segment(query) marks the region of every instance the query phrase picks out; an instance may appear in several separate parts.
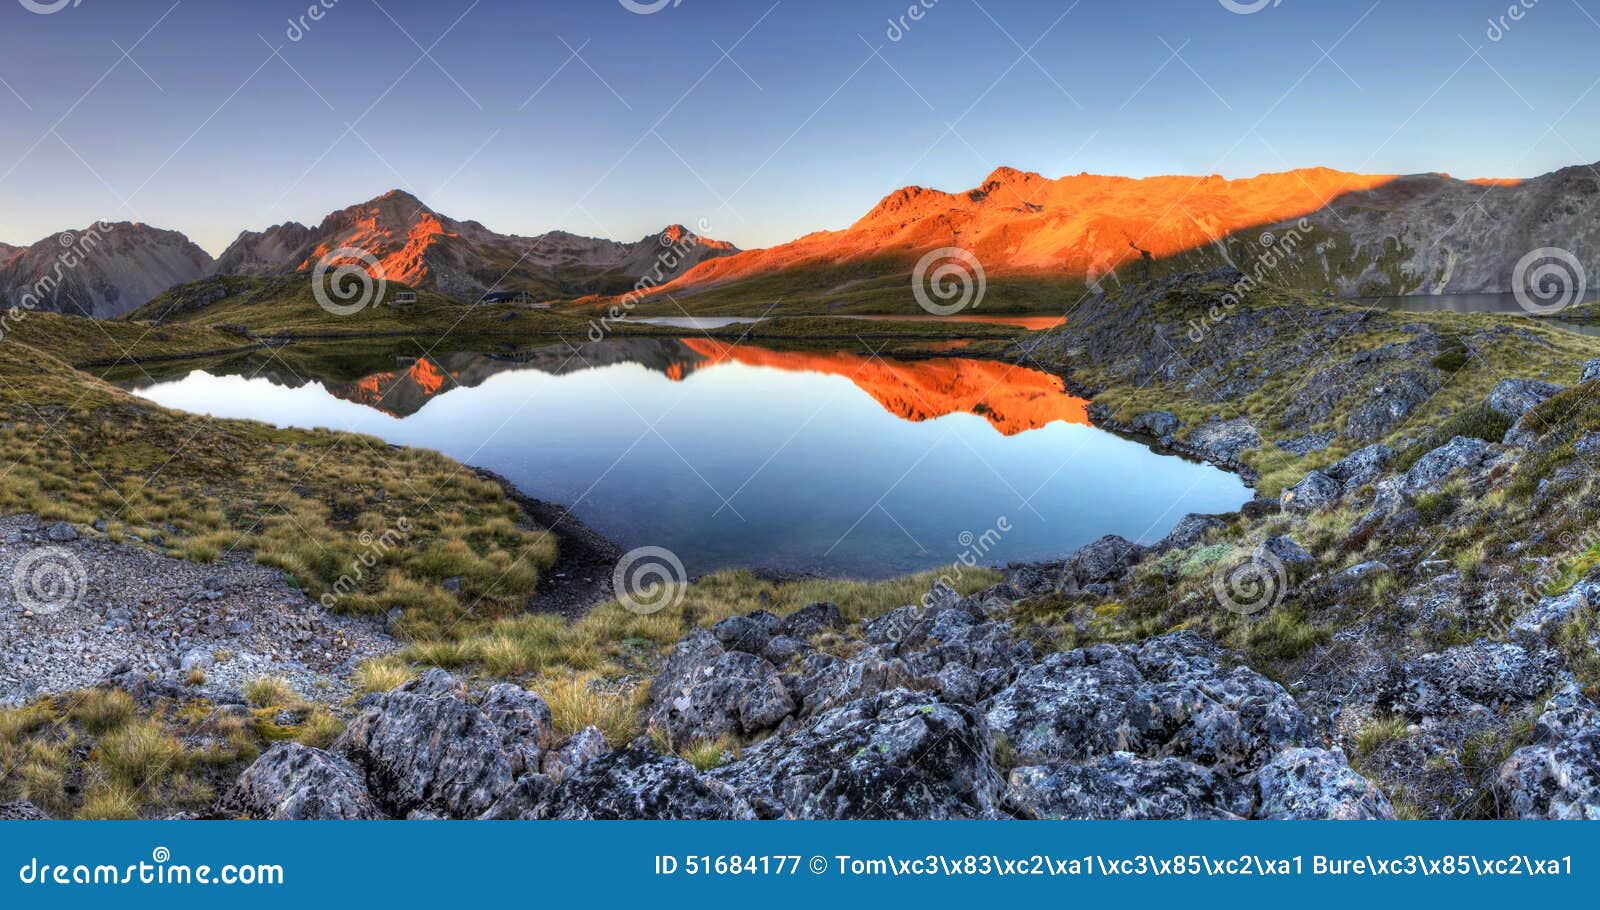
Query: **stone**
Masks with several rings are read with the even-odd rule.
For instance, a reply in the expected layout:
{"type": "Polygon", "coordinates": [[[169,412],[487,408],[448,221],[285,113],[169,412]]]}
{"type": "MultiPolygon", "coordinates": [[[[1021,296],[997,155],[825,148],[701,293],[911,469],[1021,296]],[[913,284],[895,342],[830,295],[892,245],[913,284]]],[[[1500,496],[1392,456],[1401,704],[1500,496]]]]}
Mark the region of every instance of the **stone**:
{"type": "Polygon", "coordinates": [[[1282,751],[1256,773],[1256,782],[1259,800],[1256,817],[1277,820],[1389,820],[1395,817],[1391,804],[1376,786],[1350,768],[1343,752],[1318,748],[1295,747],[1282,751]]]}
{"type": "Polygon", "coordinates": [[[1371,442],[1383,437],[1409,417],[1412,412],[1431,398],[1432,388],[1428,380],[1418,370],[1408,370],[1387,377],[1372,389],[1369,399],[1347,419],[1344,435],[1359,442],[1371,442]]]}
{"type": "Polygon", "coordinates": [[[1221,463],[1231,463],[1244,451],[1260,446],[1260,436],[1255,427],[1245,417],[1231,420],[1210,422],[1194,429],[1186,440],[1187,444],[1206,458],[1221,463]]]}
{"type": "Polygon", "coordinates": [[[1302,457],[1314,452],[1325,450],[1337,440],[1338,434],[1333,431],[1325,431],[1317,433],[1312,433],[1287,441],[1282,441],[1278,443],[1279,448],[1302,457]]]}
{"type": "Polygon", "coordinates": [[[64,522],[57,522],[49,527],[45,533],[46,540],[56,543],[64,543],[78,540],[80,536],[74,525],[64,522]]]}
{"type": "Polygon", "coordinates": [[[768,611],[756,611],[747,615],[729,617],[718,622],[712,628],[712,633],[725,648],[755,654],[761,654],[770,640],[783,629],[783,620],[768,611]]]}
{"type": "Polygon", "coordinates": [[[1600,710],[1570,681],[1548,701],[1534,728],[1535,743],[1518,749],[1499,769],[1494,788],[1506,816],[1526,820],[1600,820],[1600,710]]]}
{"type": "Polygon", "coordinates": [[[1395,453],[1389,448],[1380,444],[1374,444],[1358,450],[1327,469],[1324,473],[1342,485],[1345,492],[1350,493],[1377,480],[1392,461],[1395,453]]]}
{"type": "Polygon", "coordinates": [[[1514,421],[1555,395],[1565,390],[1563,387],[1540,381],[1523,379],[1507,379],[1498,383],[1488,396],[1487,405],[1490,410],[1514,421]]]}
{"type": "Polygon", "coordinates": [[[946,704],[927,694],[898,689],[838,706],[812,718],[794,730],[746,749],[740,760],[712,771],[711,776],[730,785],[763,818],[826,819],[927,819],[999,818],[1002,784],[990,750],[990,735],[982,713],[970,706],[946,704]]]}
{"type": "Polygon", "coordinates": [[[1513,622],[1512,633],[1523,645],[1536,648],[1553,644],[1557,633],[1583,610],[1594,608],[1600,601],[1600,581],[1576,584],[1572,589],[1560,596],[1542,598],[1513,622]]]}
{"type": "Polygon", "coordinates": [[[1062,569],[1061,582],[1063,590],[1074,592],[1092,584],[1109,584],[1120,580],[1130,568],[1139,562],[1147,552],[1144,548],[1116,535],[1107,535],[1076,551],[1066,559],[1062,569]]]}
{"type": "Polygon", "coordinates": [[[1313,471],[1293,486],[1283,492],[1281,499],[1284,508],[1289,511],[1299,513],[1313,512],[1333,503],[1342,495],[1343,489],[1340,483],[1327,475],[1320,472],[1313,471]]]}
{"type": "Polygon", "coordinates": [[[1226,526],[1226,522],[1215,516],[1190,513],[1182,518],[1169,534],[1152,548],[1155,552],[1162,553],[1177,549],[1187,549],[1203,542],[1209,534],[1226,526]]]}
{"type": "Polygon", "coordinates": [[[700,774],[688,762],[676,757],[660,755],[639,744],[586,762],[553,786],[532,814],[539,819],[662,820],[747,820],[755,818],[750,806],[724,782],[700,774]]]}
{"type": "Polygon", "coordinates": [[[1140,414],[1133,418],[1129,428],[1134,432],[1157,440],[1164,444],[1170,444],[1176,432],[1182,425],[1181,421],[1172,413],[1164,411],[1154,411],[1140,414]]]}
{"type": "Polygon", "coordinates": [[[557,747],[545,754],[541,771],[548,777],[558,779],[566,776],[586,763],[607,753],[609,748],[603,733],[596,727],[591,725],[573,734],[557,747]]]}
{"type": "Polygon", "coordinates": [[[715,636],[703,629],[696,629],[673,648],[651,686],[649,720],[651,727],[662,732],[675,748],[699,741],[714,740],[729,734],[751,737],[771,729],[796,710],[796,704],[777,668],[764,658],[741,650],[725,650],[715,636]]]}
{"type": "Polygon", "coordinates": [[[540,768],[543,755],[550,745],[554,724],[552,712],[542,698],[517,686],[503,683],[489,688],[478,706],[502,733],[502,747],[513,759],[512,774],[519,774],[523,769],[536,770],[540,768]]]}
{"type": "Polygon", "coordinates": [[[539,806],[554,788],[554,780],[543,774],[529,772],[518,778],[512,788],[500,797],[479,819],[486,820],[539,820],[539,806]]]}
{"type": "Polygon", "coordinates": [[[1259,563],[1270,563],[1275,560],[1286,567],[1312,566],[1315,562],[1314,557],[1293,539],[1283,536],[1268,538],[1253,551],[1252,559],[1259,563]]]}
{"type": "Polygon", "coordinates": [[[1474,469],[1483,463],[1489,455],[1489,444],[1481,439],[1457,436],[1444,445],[1437,448],[1422,456],[1401,479],[1400,488],[1403,493],[1412,494],[1435,491],[1441,487],[1447,479],[1460,472],[1474,469]]]}
{"type": "Polygon", "coordinates": [[[179,663],[179,669],[185,673],[197,670],[204,670],[213,666],[215,662],[214,654],[210,651],[196,648],[185,652],[181,657],[179,663]]]}
{"type": "Polygon", "coordinates": [[[1600,456],[1600,431],[1585,436],[1575,443],[1575,453],[1582,457],[1591,458],[1600,456]]]}
{"type": "Polygon", "coordinates": [[[1173,757],[1146,759],[1121,751],[1084,764],[1060,763],[1014,769],[1009,776],[1004,798],[1007,808],[1022,818],[1040,820],[1145,820],[1152,819],[1227,820],[1240,818],[1243,807],[1228,795],[1229,781],[1216,771],[1173,757]]]}
{"type": "Polygon", "coordinates": [[[47,820],[50,818],[31,803],[25,800],[0,804],[0,822],[23,821],[40,821],[47,820]]]}
{"type": "Polygon", "coordinates": [[[359,770],[345,760],[328,752],[292,742],[277,742],[252,764],[216,804],[217,814],[263,820],[367,820],[383,818],[384,814],[369,793],[359,770]]]}
{"type": "Polygon", "coordinates": [[[803,607],[783,619],[782,631],[786,634],[801,639],[808,639],[827,632],[844,630],[846,624],[840,609],[836,604],[825,602],[816,602],[803,607]]]}
{"type": "Polygon", "coordinates": [[[1587,383],[1593,381],[1600,380],[1600,359],[1596,359],[1587,362],[1584,366],[1581,374],[1580,383],[1587,383]]]}
{"type": "Polygon", "coordinates": [[[1554,652],[1527,649],[1517,644],[1483,640],[1425,655],[1392,667],[1378,688],[1376,702],[1380,710],[1419,722],[1460,717],[1479,707],[1493,710],[1532,701],[1553,685],[1561,660],[1554,652]]]}

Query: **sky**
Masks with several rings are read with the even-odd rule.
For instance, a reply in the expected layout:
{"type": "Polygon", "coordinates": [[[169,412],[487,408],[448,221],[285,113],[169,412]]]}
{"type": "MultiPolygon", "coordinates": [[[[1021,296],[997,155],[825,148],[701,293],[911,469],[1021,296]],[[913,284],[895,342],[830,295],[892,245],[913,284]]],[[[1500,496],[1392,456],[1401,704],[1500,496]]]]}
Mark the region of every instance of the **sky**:
{"type": "Polygon", "coordinates": [[[1600,159],[1600,0],[1028,0],[402,0],[0,0],[0,241],[20,245],[100,219],[137,221],[182,231],[215,255],[241,231],[292,220],[307,223],[398,186],[446,214],[519,235],[555,229],[633,241],[676,221],[750,249],[850,224],[892,190],[911,183],[959,192],[1004,164],[1054,177],[1083,171],[1133,176],[1172,173],[1242,176],[1316,165],[1372,173],[1448,172],[1460,176],[1525,177],[1600,159]]]}

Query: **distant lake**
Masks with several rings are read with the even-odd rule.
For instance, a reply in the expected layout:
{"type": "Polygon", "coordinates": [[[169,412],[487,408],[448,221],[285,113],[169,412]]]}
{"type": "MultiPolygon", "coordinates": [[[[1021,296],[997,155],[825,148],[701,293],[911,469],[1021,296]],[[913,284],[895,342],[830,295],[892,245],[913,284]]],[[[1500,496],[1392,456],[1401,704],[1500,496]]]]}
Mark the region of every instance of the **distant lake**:
{"type": "Polygon", "coordinates": [[[1055,559],[1107,533],[1154,542],[1187,513],[1232,511],[1253,495],[1235,475],[1165,455],[1087,425],[1085,406],[1052,375],[995,362],[954,358],[901,362],[832,351],[797,353],[690,338],[679,340],[627,339],[535,350],[514,361],[468,353],[399,360],[366,376],[304,380],[271,372],[271,361],[211,369],[136,390],[163,406],[222,417],[247,418],[282,426],[323,427],[375,435],[393,443],[436,449],[466,463],[497,471],[532,496],[572,507],[578,517],[626,547],[661,546],[676,552],[693,574],[730,566],[765,567],[877,580],[950,563],[975,547],[984,564],[1055,559]]]}

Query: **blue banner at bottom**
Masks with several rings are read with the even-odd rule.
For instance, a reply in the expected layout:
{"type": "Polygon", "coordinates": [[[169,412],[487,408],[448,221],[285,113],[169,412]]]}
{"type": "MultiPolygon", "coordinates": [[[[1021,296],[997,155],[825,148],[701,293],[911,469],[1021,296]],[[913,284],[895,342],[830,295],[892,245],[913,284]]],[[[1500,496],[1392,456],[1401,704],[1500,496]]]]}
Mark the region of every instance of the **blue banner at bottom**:
{"type": "Polygon", "coordinates": [[[282,906],[286,901],[393,900],[411,903],[484,898],[625,900],[756,899],[765,907],[812,906],[820,899],[884,900],[931,897],[941,900],[1024,898],[1085,900],[1170,897],[1194,904],[1282,898],[1299,906],[1335,905],[1362,898],[1591,899],[1600,883],[1600,827],[1579,823],[1205,823],[1111,822],[1077,823],[904,822],[766,823],[662,822],[435,823],[24,822],[0,824],[0,903],[2,907],[140,905],[282,906]]]}

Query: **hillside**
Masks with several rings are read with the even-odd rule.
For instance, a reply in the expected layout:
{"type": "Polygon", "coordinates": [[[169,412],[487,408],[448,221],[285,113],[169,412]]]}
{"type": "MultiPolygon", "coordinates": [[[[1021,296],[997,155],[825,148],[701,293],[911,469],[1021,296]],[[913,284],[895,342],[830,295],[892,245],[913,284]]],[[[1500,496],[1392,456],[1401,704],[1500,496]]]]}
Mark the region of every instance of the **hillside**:
{"type": "Polygon", "coordinates": [[[126,222],[95,224],[81,231],[56,233],[8,258],[0,252],[0,299],[11,307],[111,319],[129,312],[173,285],[203,277],[212,265],[211,257],[182,234],[126,222]]]}

